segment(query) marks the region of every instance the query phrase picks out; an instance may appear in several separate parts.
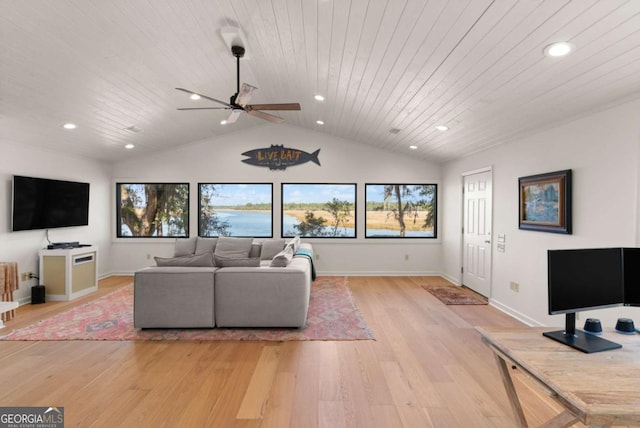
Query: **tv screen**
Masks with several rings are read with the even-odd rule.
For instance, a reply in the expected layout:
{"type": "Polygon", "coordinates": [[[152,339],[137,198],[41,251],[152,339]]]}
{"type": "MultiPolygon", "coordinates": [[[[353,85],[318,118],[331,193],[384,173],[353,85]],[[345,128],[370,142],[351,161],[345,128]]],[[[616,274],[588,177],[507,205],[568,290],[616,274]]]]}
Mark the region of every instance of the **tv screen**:
{"type": "Polygon", "coordinates": [[[597,249],[553,250],[548,251],[548,292],[549,314],[556,314],[569,313],[604,307],[618,306],[624,304],[623,257],[622,248],[601,248],[597,249]]]}
{"type": "Polygon", "coordinates": [[[85,183],[21,176],[13,176],[12,227],[13,231],[56,228],[63,227],[88,225],[89,201],[89,183],[85,183]]]}
{"type": "Polygon", "coordinates": [[[623,248],[624,276],[624,288],[625,298],[624,296],[625,305],[632,306],[640,306],[640,248],[623,248]]]}

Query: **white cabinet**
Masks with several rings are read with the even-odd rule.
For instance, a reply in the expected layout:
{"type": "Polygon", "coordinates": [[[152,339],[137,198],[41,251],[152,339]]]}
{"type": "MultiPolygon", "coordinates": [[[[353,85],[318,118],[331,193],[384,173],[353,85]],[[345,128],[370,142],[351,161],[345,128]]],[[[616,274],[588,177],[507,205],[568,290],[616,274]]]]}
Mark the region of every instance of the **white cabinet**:
{"type": "Polygon", "coordinates": [[[41,284],[46,287],[46,299],[51,301],[70,300],[86,295],[97,290],[97,258],[98,252],[97,247],[90,246],[67,249],[44,249],[39,252],[40,260],[39,275],[41,284]]]}

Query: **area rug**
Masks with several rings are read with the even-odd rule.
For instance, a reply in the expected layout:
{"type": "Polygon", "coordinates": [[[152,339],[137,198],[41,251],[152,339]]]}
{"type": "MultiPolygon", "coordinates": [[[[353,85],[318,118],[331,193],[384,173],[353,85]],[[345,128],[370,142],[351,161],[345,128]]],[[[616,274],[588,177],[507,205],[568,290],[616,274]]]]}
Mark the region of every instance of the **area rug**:
{"type": "Polygon", "coordinates": [[[41,341],[58,340],[101,340],[124,341],[169,340],[218,341],[224,340],[243,341],[336,340],[364,340],[375,338],[355,305],[345,277],[326,277],[317,277],[312,286],[310,304],[306,327],[299,329],[269,329],[265,328],[255,329],[242,328],[238,329],[221,328],[209,329],[136,329],[133,324],[133,285],[125,286],[107,295],[24,328],[14,331],[0,339],[7,340],[41,341]]]}
{"type": "Polygon", "coordinates": [[[450,285],[422,285],[423,288],[428,291],[446,305],[487,305],[488,301],[485,297],[465,287],[450,285]]]}

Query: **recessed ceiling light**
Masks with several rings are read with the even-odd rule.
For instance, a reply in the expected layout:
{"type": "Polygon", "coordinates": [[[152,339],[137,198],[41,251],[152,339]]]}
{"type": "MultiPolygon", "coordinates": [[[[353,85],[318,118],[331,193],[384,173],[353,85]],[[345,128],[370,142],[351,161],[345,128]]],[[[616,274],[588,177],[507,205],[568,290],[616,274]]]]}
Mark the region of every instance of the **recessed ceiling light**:
{"type": "Polygon", "coordinates": [[[544,54],[549,57],[560,57],[564,56],[568,54],[572,51],[574,47],[571,43],[567,42],[560,42],[547,45],[544,50],[544,54]]]}
{"type": "Polygon", "coordinates": [[[317,94],[313,97],[318,101],[324,101],[325,99],[325,97],[319,94],[317,94]]]}
{"type": "Polygon", "coordinates": [[[323,125],[325,124],[324,121],[320,120],[318,120],[315,122],[319,125],[323,125]]]}
{"type": "Polygon", "coordinates": [[[124,146],[126,150],[127,149],[132,149],[136,146],[135,145],[130,143],[128,144],[127,144],[124,146]]]}
{"type": "Polygon", "coordinates": [[[78,126],[72,123],[66,123],[62,125],[64,129],[70,130],[78,128],[76,127],[78,126]]]}
{"type": "Polygon", "coordinates": [[[436,125],[435,128],[440,131],[446,131],[450,128],[448,126],[444,125],[436,125]]]}
{"type": "Polygon", "coordinates": [[[415,145],[410,145],[409,148],[413,150],[416,150],[418,147],[415,145]]]}
{"type": "Polygon", "coordinates": [[[191,94],[190,97],[191,100],[198,100],[202,97],[200,95],[196,94],[191,94]]]}
{"type": "Polygon", "coordinates": [[[220,124],[222,125],[226,125],[228,123],[227,120],[221,120],[220,124]]]}

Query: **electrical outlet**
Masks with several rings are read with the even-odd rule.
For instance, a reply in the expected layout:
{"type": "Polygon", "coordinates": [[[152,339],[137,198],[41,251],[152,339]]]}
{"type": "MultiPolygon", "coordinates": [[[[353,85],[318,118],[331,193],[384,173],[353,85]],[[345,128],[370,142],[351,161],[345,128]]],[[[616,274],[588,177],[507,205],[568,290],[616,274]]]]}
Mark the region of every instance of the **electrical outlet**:
{"type": "Polygon", "coordinates": [[[314,258],[317,260],[321,259],[320,258],[320,254],[318,253],[314,253],[314,258]]]}
{"type": "Polygon", "coordinates": [[[29,279],[29,275],[31,274],[27,273],[22,273],[21,276],[21,281],[27,281],[29,279]]]}
{"type": "Polygon", "coordinates": [[[406,261],[410,260],[409,259],[409,254],[405,254],[404,259],[406,261]]]}
{"type": "Polygon", "coordinates": [[[146,256],[147,260],[150,260],[151,259],[151,255],[149,252],[146,256]]]}
{"type": "Polygon", "coordinates": [[[510,282],[510,289],[515,292],[519,292],[519,283],[515,282],[511,281],[513,282],[510,282]]]}

